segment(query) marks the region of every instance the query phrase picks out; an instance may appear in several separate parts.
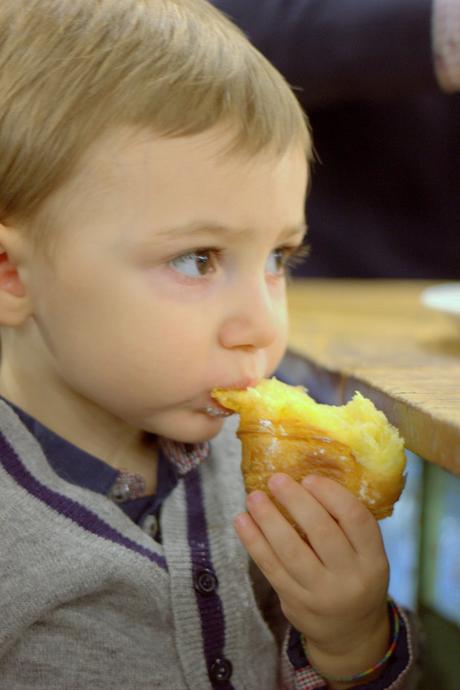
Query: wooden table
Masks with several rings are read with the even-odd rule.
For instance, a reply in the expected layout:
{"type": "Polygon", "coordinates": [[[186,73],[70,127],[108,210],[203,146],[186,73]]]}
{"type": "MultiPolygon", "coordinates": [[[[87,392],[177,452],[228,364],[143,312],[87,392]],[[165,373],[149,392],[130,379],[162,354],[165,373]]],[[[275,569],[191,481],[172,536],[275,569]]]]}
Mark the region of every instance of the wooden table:
{"type": "Polygon", "coordinates": [[[292,283],[289,288],[290,330],[289,350],[296,355],[300,355],[308,368],[313,387],[321,387],[327,398],[324,402],[343,403],[358,390],[371,399],[400,431],[408,448],[425,459],[460,475],[460,326],[447,317],[421,306],[420,292],[431,283],[412,281],[393,281],[305,280],[292,283]]]}

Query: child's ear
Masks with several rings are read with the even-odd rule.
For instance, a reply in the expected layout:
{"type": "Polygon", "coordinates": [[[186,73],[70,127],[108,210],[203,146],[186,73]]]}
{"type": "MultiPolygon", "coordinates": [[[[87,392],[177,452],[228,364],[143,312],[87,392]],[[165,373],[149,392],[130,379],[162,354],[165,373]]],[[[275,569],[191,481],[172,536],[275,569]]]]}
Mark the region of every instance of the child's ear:
{"type": "Polygon", "coordinates": [[[26,243],[16,228],[7,227],[0,223],[0,325],[14,327],[23,324],[31,313],[31,305],[27,291],[20,274],[20,269],[25,253],[26,243]]]}

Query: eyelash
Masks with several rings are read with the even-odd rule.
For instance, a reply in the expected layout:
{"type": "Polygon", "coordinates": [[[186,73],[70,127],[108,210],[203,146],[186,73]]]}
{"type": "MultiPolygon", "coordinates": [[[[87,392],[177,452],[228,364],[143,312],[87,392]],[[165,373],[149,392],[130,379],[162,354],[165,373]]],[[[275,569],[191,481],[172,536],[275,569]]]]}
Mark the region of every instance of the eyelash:
{"type": "Polygon", "coordinates": [[[303,263],[304,260],[310,255],[311,247],[309,243],[305,243],[295,248],[289,247],[285,247],[289,252],[285,265],[285,269],[288,274],[295,268],[303,263]]]}

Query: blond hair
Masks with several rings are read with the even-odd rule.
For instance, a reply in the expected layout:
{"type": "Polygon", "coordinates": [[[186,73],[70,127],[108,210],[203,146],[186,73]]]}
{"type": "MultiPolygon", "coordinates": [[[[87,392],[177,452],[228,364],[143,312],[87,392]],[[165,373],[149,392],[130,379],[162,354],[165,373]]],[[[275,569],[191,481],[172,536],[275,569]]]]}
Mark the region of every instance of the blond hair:
{"type": "Polygon", "coordinates": [[[204,0],[0,0],[0,221],[33,219],[48,196],[68,179],[85,151],[110,128],[127,125],[151,129],[160,136],[171,137],[199,134],[220,123],[228,123],[233,133],[232,147],[254,154],[268,148],[281,154],[293,143],[301,144],[310,158],[311,147],[307,121],[290,88],[282,77],[229,20],[204,0]]]}

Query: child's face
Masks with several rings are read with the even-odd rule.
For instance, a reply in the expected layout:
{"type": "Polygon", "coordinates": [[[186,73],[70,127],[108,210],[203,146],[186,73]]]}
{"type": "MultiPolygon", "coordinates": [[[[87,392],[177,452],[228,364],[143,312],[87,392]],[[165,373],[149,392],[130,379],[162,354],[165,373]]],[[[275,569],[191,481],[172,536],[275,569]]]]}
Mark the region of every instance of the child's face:
{"type": "Polygon", "coordinates": [[[195,442],[211,438],[220,430],[223,420],[205,411],[217,405],[209,398],[212,387],[246,386],[273,372],[285,350],[287,326],[284,277],[280,266],[286,253],[301,243],[307,171],[303,151],[294,149],[280,159],[261,156],[248,160],[241,156],[218,157],[223,137],[209,134],[179,139],[155,139],[150,135],[129,140],[114,136],[95,147],[78,175],[49,201],[60,217],[59,236],[55,258],[51,265],[37,257],[28,273],[28,284],[34,307],[33,322],[40,345],[35,351],[50,375],[68,391],[69,404],[84,402],[125,424],[180,441],[195,442]]]}

